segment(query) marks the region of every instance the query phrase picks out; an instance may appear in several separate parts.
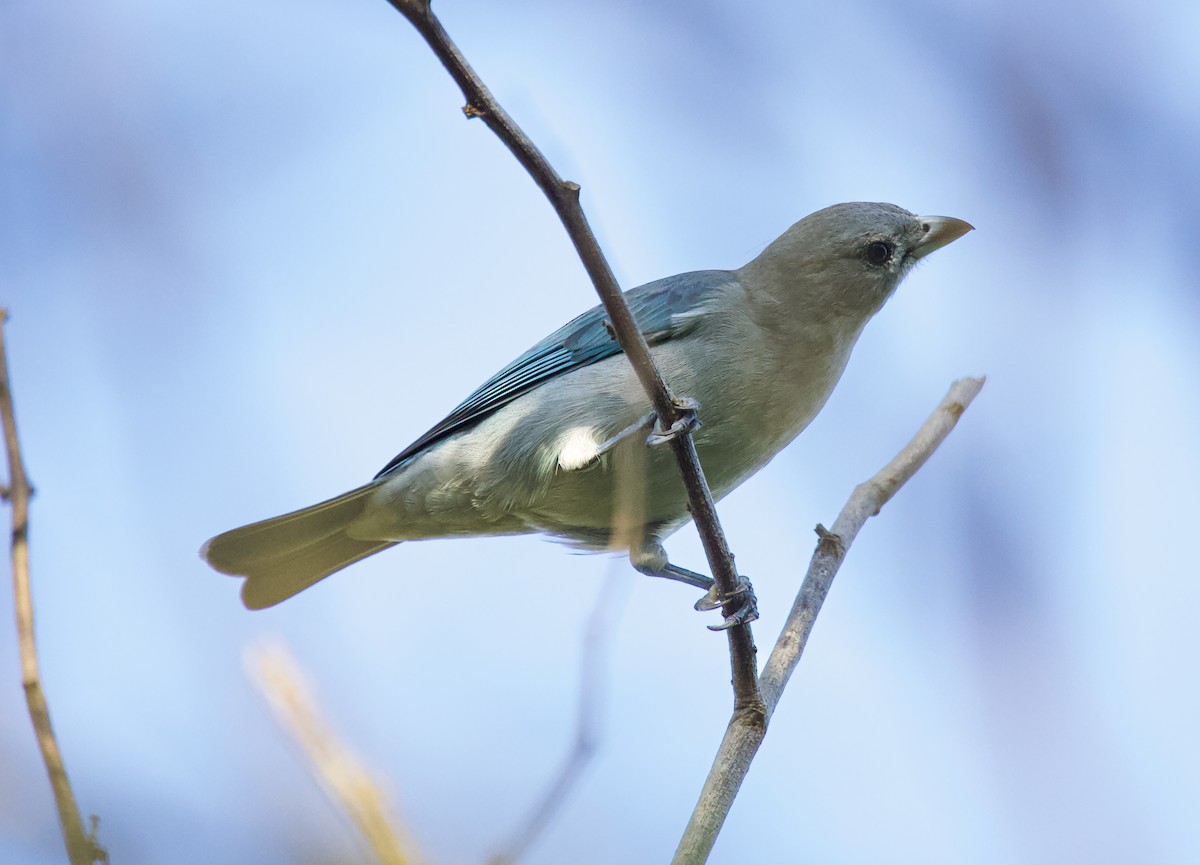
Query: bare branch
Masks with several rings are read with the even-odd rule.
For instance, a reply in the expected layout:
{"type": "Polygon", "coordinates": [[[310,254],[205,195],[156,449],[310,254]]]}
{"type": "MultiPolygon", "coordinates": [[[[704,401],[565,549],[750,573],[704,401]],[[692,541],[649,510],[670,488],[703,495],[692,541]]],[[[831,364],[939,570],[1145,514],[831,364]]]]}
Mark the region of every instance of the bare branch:
{"type": "Polygon", "coordinates": [[[330,798],[352,820],[379,865],[411,865],[420,861],[415,843],[403,828],[384,792],[362,765],[336,735],[322,716],[316,700],[297,663],[281,642],[246,650],[245,657],[247,668],[282,728],[290,734],[308,760],[312,771],[330,798]]]}
{"type": "MultiPolygon", "coordinates": [[[[792,609],[762,673],[760,684],[768,721],[792,672],[797,666],[813,624],[846,553],[865,522],[880,511],[893,495],[928,459],[953,428],[962,414],[984,385],[984,378],[966,378],[955,381],[944,399],[913,438],[890,463],[868,481],[857,486],[834,523],[832,531],[817,525],[818,544],[792,609]]],[[[675,854],[674,865],[697,865],[706,861],[736,795],[765,734],[765,725],[745,725],[735,713],[729,724],[697,804],[675,854]]]]}
{"type": "MultiPolygon", "coordinates": [[[[464,93],[466,117],[480,117],[504,143],[547,196],[563,224],[604,305],[616,337],[648,395],[664,430],[681,419],[680,402],[674,397],[655,366],[647,344],[579,204],[580,185],[562,179],[539,150],[498,103],[443,28],[427,0],[388,0],[418,31],[464,93]]],[[[714,579],[722,597],[734,597],[738,584],[738,575],[690,434],[685,431],[671,440],[688,498],[688,507],[699,532],[714,579]]],[[[756,651],[749,625],[739,625],[728,629],[736,710],[755,723],[762,723],[765,713],[757,682],[756,651]]],[[[731,601],[723,611],[726,617],[735,613],[739,602],[731,601]]]]}
{"type": "Polygon", "coordinates": [[[8,373],[3,327],[8,315],[6,310],[0,310],[0,420],[3,426],[8,466],[9,482],[4,492],[12,507],[11,548],[15,610],[23,686],[32,723],[55,798],[61,828],[72,865],[89,865],[94,862],[108,862],[107,854],[95,839],[96,821],[93,817],[92,832],[85,831],[52,726],[47,702],[42,689],[35,637],[28,542],[28,515],[31,490],[23,464],[8,373]]]}

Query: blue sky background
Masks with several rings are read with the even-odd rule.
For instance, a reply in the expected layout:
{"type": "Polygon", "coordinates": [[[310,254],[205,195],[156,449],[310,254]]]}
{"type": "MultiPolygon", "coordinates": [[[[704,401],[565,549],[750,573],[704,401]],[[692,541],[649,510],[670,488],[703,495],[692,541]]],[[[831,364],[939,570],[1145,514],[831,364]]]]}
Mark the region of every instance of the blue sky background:
{"type": "MultiPolygon", "coordinates": [[[[0,4],[0,293],[26,462],[38,492],[32,515],[33,564],[45,687],[82,810],[98,814],[114,863],[333,862],[356,854],[353,837],[283,739],[244,674],[244,650],[267,637],[284,639],[310,673],[334,725],[391,788],[431,862],[478,863],[514,829],[571,740],[582,628],[600,591],[622,606],[612,643],[601,752],[528,863],[664,862],[672,853],[729,715],[727,651],[683,587],[634,577],[621,559],[577,556],[535,538],[410,544],[366,561],[275,609],[251,615],[238,603],[236,582],[207,570],[195,550],[212,533],[326,498],[362,482],[499,367],[596,298],[542,195],[483,125],[462,120],[459,94],[412,28],[383,1],[175,4],[118,0],[86,5],[0,4]]],[[[978,230],[929,259],[867,329],[838,391],[808,432],[719,509],[741,568],[755,580],[763,618],[755,631],[764,656],[787,612],[814,543],[811,526],[831,521],[853,486],[891,457],[959,375],[987,373],[989,385],[936,457],[858,539],[711,859],[716,863],[1179,863],[1200,861],[1195,489],[1200,488],[1200,293],[1195,262],[1200,220],[1200,5],[1181,3],[613,3],[440,1],[436,8],[468,57],[564,176],[582,183],[584,204],[623,286],[684,270],[740,266],[798,217],[836,201],[867,199],[968,219],[978,230]]],[[[1,624],[0,657],[0,861],[62,862],[57,824],[22,700],[12,624],[1,624]]],[[[668,544],[676,562],[703,561],[690,526],[668,544]]]]}

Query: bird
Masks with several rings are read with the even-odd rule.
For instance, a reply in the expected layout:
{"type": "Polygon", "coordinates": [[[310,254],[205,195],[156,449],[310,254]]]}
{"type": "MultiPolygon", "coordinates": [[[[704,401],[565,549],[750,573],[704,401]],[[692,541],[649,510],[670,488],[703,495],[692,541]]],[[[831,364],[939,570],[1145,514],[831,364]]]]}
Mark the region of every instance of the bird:
{"type": "MultiPolygon", "coordinates": [[[[716,609],[730,599],[719,596],[711,577],[671,563],[662,542],[691,519],[672,448],[652,445],[665,438],[637,376],[621,350],[602,307],[596,306],[550,334],[486,381],[443,419],[394,457],[370,482],[318,504],[218,534],[203,545],[201,555],[216,571],[244,578],[240,597],[249,610],[271,607],[360,560],[405,541],[541,533],[581,551],[626,551],[635,570],[707,590],[697,609],[716,609]]],[[[809,425],[831,394],[867,321],[879,311],[918,262],[974,228],[956,217],[921,216],[889,203],[851,202],[826,207],[800,219],[740,269],[686,272],[647,283],[624,293],[664,380],[693,411],[692,436],[712,494],[718,500],[756,473],[809,425]]],[[[755,617],[753,595],[721,628],[755,617]]]]}

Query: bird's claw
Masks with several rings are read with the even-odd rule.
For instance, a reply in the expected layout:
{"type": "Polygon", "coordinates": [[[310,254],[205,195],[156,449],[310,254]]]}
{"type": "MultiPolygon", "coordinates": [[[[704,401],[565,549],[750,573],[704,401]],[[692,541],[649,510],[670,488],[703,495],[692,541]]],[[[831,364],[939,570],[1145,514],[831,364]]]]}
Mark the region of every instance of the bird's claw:
{"type": "Polygon", "coordinates": [[[696,400],[688,397],[677,397],[672,401],[678,412],[678,417],[668,430],[662,429],[661,423],[656,416],[652,431],[647,438],[647,444],[652,446],[659,445],[669,442],[684,434],[693,432],[702,425],[697,414],[700,406],[696,400]]]}
{"type": "Polygon", "coordinates": [[[735,626],[752,622],[758,619],[757,599],[749,580],[743,576],[739,576],[735,589],[727,595],[722,595],[715,584],[695,603],[694,608],[698,611],[709,611],[723,608],[732,603],[740,603],[732,613],[726,615],[722,624],[708,626],[710,630],[721,631],[735,626]]]}

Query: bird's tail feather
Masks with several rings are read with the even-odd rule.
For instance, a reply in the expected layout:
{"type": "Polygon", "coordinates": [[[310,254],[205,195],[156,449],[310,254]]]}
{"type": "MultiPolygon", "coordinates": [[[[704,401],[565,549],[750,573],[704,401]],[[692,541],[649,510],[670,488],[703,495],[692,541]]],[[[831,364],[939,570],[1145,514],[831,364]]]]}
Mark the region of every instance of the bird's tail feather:
{"type": "Polygon", "coordinates": [[[249,609],[262,609],[281,602],[342,568],[393,545],[392,541],[362,540],[351,537],[345,530],[359,516],[374,485],[369,484],[316,505],[226,532],[209,540],[201,549],[201,556],[218,571],[247,578],[242,589],[242,601],[249,609]]]}

